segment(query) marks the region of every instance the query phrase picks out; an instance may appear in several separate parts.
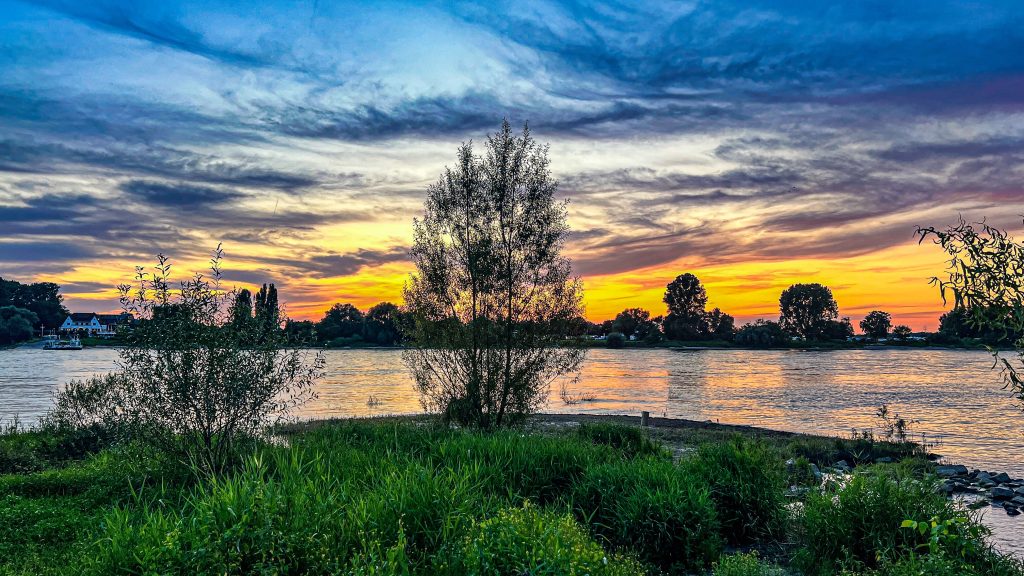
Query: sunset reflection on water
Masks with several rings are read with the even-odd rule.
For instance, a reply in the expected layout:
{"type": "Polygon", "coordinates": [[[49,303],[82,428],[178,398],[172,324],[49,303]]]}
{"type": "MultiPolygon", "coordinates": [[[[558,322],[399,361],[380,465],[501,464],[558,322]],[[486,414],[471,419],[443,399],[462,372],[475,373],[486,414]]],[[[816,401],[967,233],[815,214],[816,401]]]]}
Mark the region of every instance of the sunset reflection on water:
{"type": "MultiPolygon", "coordinates": [[[[876,410],[882,403],[914,422],[913,429],[940,443],[935,450],[952,460],[1024,476],[1024,453],[1020,433],[1024,417],[1001,386],[989,356],[983,351],[925,350],[852,350],[821,352],[716,350],[693,351],[596,349],[590,352],[578,381],[568,386],[570,396],[589,400],[568,406],[561,400],[559,383],[554,384],[546,411],[621,414],[636,414],[645,409],[656,415],[845,436],[853,429],[877,427],[876,410]]],[[[311,418],[415,413],[423,410],[398,350],[327,350],[327,375],[317,386],[318,398],[300,409],[298,417],[311,418]]],[[[63,355],[40,350],[18,349],[0,351],[0,419],[18,415],[29,424],[49,407],[52,391],[67,380],[113,369],[117,351],[93,349],[63,355]]]]}

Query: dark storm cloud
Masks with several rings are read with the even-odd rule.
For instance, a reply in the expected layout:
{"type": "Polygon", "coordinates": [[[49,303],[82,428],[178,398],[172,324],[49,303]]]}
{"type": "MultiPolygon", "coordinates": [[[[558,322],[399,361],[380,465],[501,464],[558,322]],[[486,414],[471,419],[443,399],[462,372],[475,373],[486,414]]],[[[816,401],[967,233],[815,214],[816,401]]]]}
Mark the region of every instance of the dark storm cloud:
{"type": "Polygon", "coordinates": [[[298,265],[305,269],[314,277],[323,278],[352,275],[365,267],[407,261],[410,253],[404,248],[395,248],[388,250],[377,250],[363,249],[347,254],[324,254],[312,256],[298,265]]]}
{"type": "Polygon", "coordinates": [[[0,242],[0,262],[11,263],[35,263],[39,262],[46,263],[81,259],[95,257],[95,253],[80,245],[71,242],[56,241],[52,242],[0,242]]]}
{"type": "Polygon", "coordinates": [[[208,208],[229,204],[246,196],[236,191],[199,186],[187,185],[169,185],[163,183],[137,180],[127,182],[121,185],[121,190],[134,199],[157,206],[188,210],[208,208]]]}

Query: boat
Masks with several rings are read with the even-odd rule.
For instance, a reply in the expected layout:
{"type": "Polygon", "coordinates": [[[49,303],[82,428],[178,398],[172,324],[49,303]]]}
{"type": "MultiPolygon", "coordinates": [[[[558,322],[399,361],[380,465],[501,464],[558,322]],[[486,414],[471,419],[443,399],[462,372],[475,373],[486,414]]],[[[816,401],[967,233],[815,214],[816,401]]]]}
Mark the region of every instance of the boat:
{"type": "Polygon", "coordinates": [[[79,338],[73,337],[68,340],[48,340],[43,347],[44,350],[82,350],[83,346],[79,338]]]}

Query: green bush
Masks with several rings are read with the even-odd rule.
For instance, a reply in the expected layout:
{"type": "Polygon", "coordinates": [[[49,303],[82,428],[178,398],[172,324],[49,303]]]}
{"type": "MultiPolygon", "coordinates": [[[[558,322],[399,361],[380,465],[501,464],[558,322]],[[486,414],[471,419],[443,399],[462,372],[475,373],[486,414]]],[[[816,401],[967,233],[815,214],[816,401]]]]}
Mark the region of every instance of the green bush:
{"type": "Polygon", "coordinates": [[[740,553],[724,556],[714,565],[713,576],[784,576],[784,572],[773,564],[762,561],[755,552],[744,554],[740,553]]]}
{"type": "Polygon", "coordinates": [[[570,515],[543,511],[528,504],[521,508],[504,509],[495,516],[479,523],[465,542],[458,563],[449,568],[452,575],[499,576],[527,574],[533,576],[559,576],[573,574],[600,576],[639,576],[645,573],[638,564],[627,558],[615,557],[605,552],[570,515]]]}
{"type": "Polygon", "coordinates": [[[633,458],[639,456],[656,456],[666,453],[662,447],[651,439],[647,431],[639,427],[600,423],[583,423],[577,430],[577,435],[595,444],[610,446],[621,453],[625,458],[633,458]]]}
{"type": "Polygon", "coordinates": [[[1024,571],[1024,566],[1020,560],[995,554],[989,552],[987,559],[973,563],[961,558],[954,558],[938,554],[911,555],[894,562],[887,562],[873,575],[880,576],[1020,576],[1024,571]]]}
{"type": "Polygon", "coordinates": [[[613,332],[608,334],[606,338],[606,347],[613,349],[620,349],[624,347],[626,340],[625,335],[620,332],[613,332]]]}
{"type": "Polygon", "coordinates": [[[666,570],[686,570],[706,567],[719,555],[721,548],[718,514],[708,488],[700,479],[666,461],[647,458],[624,462],[592,466],[574,489],[572,500],[578,517],[612,545],[634,550],[640,559],[666,570]]]}
{"type": "Polygon", "coordinates": [[[20,430],[15,427],[0,434],[0,474],[37,472],[56,466],[64,465],[71,461],[80,460],[111,445],[112,437],[106,430],[98,426],[89,426],[78,429],[62,429],[20,430]]]}
{"type": "Polygon", "coordinates": [[[786,488],[786,475],[781,456],[763,443],[746,440],[737,436],[726,442],[702,445],[694,456],[686,460],[683,465],[692,475],[703,480],[711,489],[711,496],[717,505],[724,534],[731,544],[746,544],[757,538],[778,536],[784,531],[787,515],[785,492],[786,488]]]}
{"type": "Polygon", "coordinates": [[[896,560],[926,542],[926,538],[915,531],[899,528],[904,520],[918,518],[951,518],[956,516],[951,504],[944,496],[937,493],[932,484],[899,473],[896,468],[856,473],[842,485],[832,485],[821,491],[813,492],[806,499],[802,524],[802,545],[794,562],[810,574],[831,574],[840,565],[874,569],[882,559],[896,560]]]}

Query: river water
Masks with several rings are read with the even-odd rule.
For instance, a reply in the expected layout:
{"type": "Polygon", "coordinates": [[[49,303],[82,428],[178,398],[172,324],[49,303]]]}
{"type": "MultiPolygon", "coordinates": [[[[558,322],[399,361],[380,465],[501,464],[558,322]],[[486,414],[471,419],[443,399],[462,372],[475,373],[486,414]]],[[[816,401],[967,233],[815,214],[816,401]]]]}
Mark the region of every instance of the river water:
{"type": "MultiPolygon", "coordinates": [[[[569,396],[588,399],[569,406],[561,399],[561,385],[553,386],[546,411],[618,414],[638,414],[644,409],[655,415],[749,425],[800,432],[847,436],[851,430],[877,427],[876,410],[883,403],[911,421],[915,435],[923,434],[948,461],[1024,477],[1024,416],[1002,386],[990,356],[982,351],[901,349],[823,351],[673,350],[597,350],[591,350],[578,381],[566,385],[569,396]]],[[[318,398],[302,408],[298,415],[307,418],[415,413],[422,409],[398,350],[326,350],[326,376],[317,386],[318,398]]],[[[116,366],[117,350],[96,348],[79,351],[47,351],[31,348],[0,349],[0,422],[16,415],[29,425],[49,408],[52,392],[68,380],[108,371],[116,366]]],[[[1019,551],[1024,545],[1018,535],[1024,524],[996,509],[986,514],[1001,546],[1019,551]]]]}

